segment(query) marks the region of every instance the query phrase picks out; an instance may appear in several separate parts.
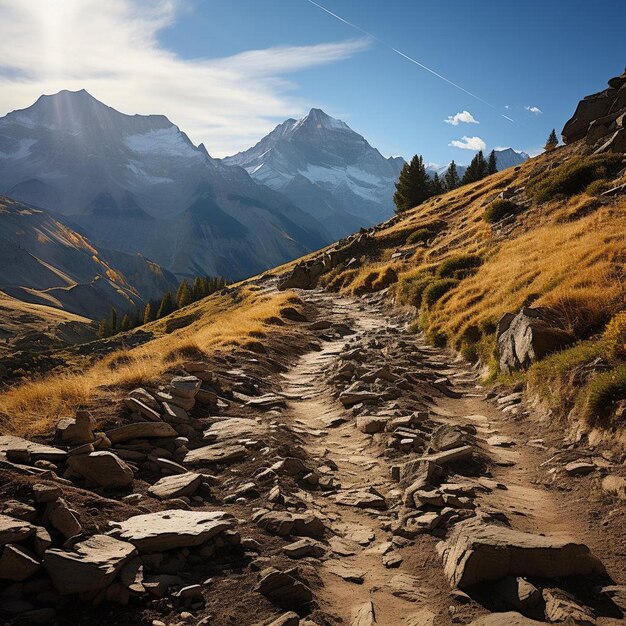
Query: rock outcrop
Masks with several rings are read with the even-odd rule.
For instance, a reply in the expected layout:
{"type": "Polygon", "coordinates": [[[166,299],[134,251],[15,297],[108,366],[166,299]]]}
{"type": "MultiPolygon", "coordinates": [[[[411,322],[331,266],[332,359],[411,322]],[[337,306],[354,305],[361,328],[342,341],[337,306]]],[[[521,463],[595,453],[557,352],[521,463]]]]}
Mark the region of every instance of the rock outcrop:
{"type": "Polygon", "coordinates": [[[609,87],[603,91],[586,97],[580,101],[574,115],[565,125],[562,132],[562,136],[564,143],[568,144],[582,139],[597,152],[626,152],[626,72],[608,81],[609,87]]]}
{"type": "Polygon", "coordinates": [[[517,314],[507,313],[499,321],[496,333],[500,369],[507,372],[528,368],[532,363],[548,355],[573,343],[576,339],[563,328],[561,322],[556,315],[546,308],[537,308],[523,307],[517,314]]]}

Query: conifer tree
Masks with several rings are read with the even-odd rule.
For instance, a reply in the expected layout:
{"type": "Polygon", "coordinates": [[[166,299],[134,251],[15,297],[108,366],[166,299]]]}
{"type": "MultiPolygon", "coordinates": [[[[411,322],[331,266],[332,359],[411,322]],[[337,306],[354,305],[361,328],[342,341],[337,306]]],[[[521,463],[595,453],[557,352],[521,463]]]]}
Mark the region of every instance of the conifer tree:
{"type": "Polygon", "coordinates": [[[124,315],[120,324],[120,332],[124,332],[130,330],[133,326],[133,324],[130,316],[128,313],[124,315]]]}
{"type": "Polygon", "coordinates": [[[192,302],[192,293],[188,283],[185,279],[181,284],[178,290],[177,294],[176,303],[178,308],[182,308],[186,306],[192,302]]]}
{"type": "Polygon", "coordinates": [[[497,173],[498,169],[497,168],[497,158],[494,150],[492,150],[489,155],[488,159],[487,170],[487,175],[491,175],[497,173]]]}
{"type": "Polygon", "coordinates": [[[460,185],[460,180],[456,164],[454,160],[452,160],[444,176],[444,181],[446,189],[450,191],[456,188],[460,185]]]}
{"type": "Polygon", "coordinates": [[[431,184],[431,194],[434,196],[441,195],[444,191],[444,186],[437,172],[435,172],[431,184]]]}
{"type": "Polygon", "coordinates": [[[404,166],[400,174],[399,180],[396,184],[396,191],[394,194],[394,201],[398,213],[407,210],[420,204],[430,196],[430,181],[426,172],[421,155],[415,155],[410,162],[404,166]]]}
{"type": "Polygon", "coordinates": [[[487,162],[484,157],[483,152],[479,151],[470,163],[462,179],[462,184],[472,183],[480,180],[486,176],[487,172],[487,162]]]}
{"type": "Polygon", "coordinates": [[[98,332],[97,330],[97,336],[100,338],[105,338],[109,336],[110,334],[109,324],[109,320],[108,319],[104,319],[99,322],[98,332]]]}
{"type": "Polygon", "coordinates": [[[116,309],[112,307],[109,319],[109,335],[115,335],[118,331],[117,313],[116,309]]]}
{"type": "Polygon", "coordinates": [[[559,142],[556,134],[555,129],[553,129],[550,134],[545,145],[545,150],[548,151],[554,150],[558,145],[559,142]]]}
{"type": "Polygon", "coordinates": [[[163,297],[160,304],[158,309],[156,318],[160,319],[170,314],[175,310],[174,299],[170,292],[166,292],[163,297]]]}
{"type": "Polygon", "coordinates": [[[144,309],[143,316],[143,324],[146,324],[152,321],[153,321],[153,307],[152,302],[148,302],[145,307],[144,309]]]}
{"type": "Polygon", "coordinates": [[[203,282],[201,277],[195,277],[192,287],[192,297],[193,301],[197,301],[203,297],[203,282]]]}

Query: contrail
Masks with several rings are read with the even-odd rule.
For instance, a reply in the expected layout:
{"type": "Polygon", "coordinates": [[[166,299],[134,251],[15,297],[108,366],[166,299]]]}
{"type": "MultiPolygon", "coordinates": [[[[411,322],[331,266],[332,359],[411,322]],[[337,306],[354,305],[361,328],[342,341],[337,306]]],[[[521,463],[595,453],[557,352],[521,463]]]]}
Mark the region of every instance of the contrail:
{"type": "Polygon", "coordinates": [[[503,114],[499,113],[498,108],[477,95],[469,91],[460,85],[454,82],[427,66],[383,41],[380,38],[336,14],[313,0],[306,0],[307,2],[323,11],[329,15],[350,27],[364,34],[380,43],[395,53],[412,63],[427,71],[447,83],[459,90],[488,106],[500,114],[504,118],[511,122],[515,123],[515,120],[503,114]]]}

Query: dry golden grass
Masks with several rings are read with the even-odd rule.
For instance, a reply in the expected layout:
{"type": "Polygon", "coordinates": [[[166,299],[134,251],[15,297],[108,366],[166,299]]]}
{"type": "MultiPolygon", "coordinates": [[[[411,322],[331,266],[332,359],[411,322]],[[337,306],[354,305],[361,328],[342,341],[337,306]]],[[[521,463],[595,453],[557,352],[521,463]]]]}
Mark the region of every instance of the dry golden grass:
{"type": "Polygon", "coordinates": [[[8,432],[28,436],[49,432],[59,418],[72,414],[77,409],[117,390],[125,390],[138,386],[157,383],[166,371],[173,368],[192,356],[197,357],[215,350],[228,350],[234,347],[255,344],[277,329],[271,320],[280,317],[280,311],[286,306],[298,306],[299,300],[292,292],[266,294],[256,293],[244,287],[236,298],[226,295],[211,296],[165,318],[143,327],[156,335],[156,339],[133,349],[116,351],[90,366],[77,371],[58,373],[11,388],[0,396],[0,412],[9,416],[8,423],[2,428],[8,432]],[[194,320],[190,324],[171,333],[166,333],[167,323],[174,318],[188,316],[194,320]]]}

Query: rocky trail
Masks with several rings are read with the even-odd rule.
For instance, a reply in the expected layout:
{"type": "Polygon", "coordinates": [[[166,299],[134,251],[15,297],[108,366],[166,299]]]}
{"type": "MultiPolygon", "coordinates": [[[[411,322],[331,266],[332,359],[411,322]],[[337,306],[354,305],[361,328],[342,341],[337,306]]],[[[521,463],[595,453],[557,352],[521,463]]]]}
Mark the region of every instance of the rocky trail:
{"type": "Polygon", "coordinates": [[[189,361],[157,389],[134,389],[117,406],[115,419],[96,429],[94,416],[85,410],[59,422],[54,438],[31,441],[12,436],[0,436],[0,623],[167,624],[307,626],[439,626],[445,624],[621,624],[626,606],[625,461],[617,453],[564,441],[557,426],[536,421],[520,390],[482,387],[478,372],[407,330],[413,316],[387,307],[380,295],[351,299],[318,291],[300,291],[305,316],[290,308],[281,313],[293,332],[280,363],[275,353],[237,353],[206,362],[189,361]]]}

